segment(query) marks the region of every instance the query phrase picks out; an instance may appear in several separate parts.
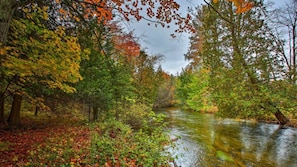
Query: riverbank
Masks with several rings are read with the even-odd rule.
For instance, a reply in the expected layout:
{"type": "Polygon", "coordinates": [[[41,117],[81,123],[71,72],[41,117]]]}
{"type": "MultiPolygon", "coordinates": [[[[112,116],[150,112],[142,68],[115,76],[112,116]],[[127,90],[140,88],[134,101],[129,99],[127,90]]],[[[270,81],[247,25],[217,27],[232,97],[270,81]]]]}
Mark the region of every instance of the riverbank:
{"type": "MultiPolygon", "coordinates": [[[[247,120],[261,123],[274,124],[278,124],[278,125],[280,124],[273,114],[270,115],[265,117],[266,118],[250,119],[245,119],[247,120]]],[[[297,117],[293,115],[289,115],[288,117],[290,121],[284,126],[286,126],[294,128],[297,128],[297,117]]],[[[214,107],[205,111],[197,111],[186,109],[186,110],[194,112],[199,112],[203,114],[214,114],[214,115],[218,112],[216,107],[214,107]]]]}
{"type": "MultiPolygon", "coordinates": [[[[22,126],[16,129],[0,129],[0,166],[81,166],[95,166],[114,167],[127,166],[131,167],[142,166],[166,166],[168,163],[168,155],[159,150],[164,150],[164,145],[170,144],[171,141],[163,131],[162,126],[151,129],[147,126],[138,130],[132,128],[128,125],[113,119],[108,119],[104,121],[90,123],[84,120],[67,117],[52,118],[48,117],[39,116],[37,117],[23,117],[21,122],[22,126]]],[[[151,118],[157,119],[153,115],[151,118]]]]}
{"type": "MultiPolygon", "coordinates": [[[[290,119],[290,123],[289,121],[286,125],[283,126],[293,127],[291,128],[297,128],[297,119],[293,118],[295,119],[290,119]]],[[[280,123],[276,120],[257,120],[257,122],[271,124],[276,124],[280,125],[280,123]]]]}

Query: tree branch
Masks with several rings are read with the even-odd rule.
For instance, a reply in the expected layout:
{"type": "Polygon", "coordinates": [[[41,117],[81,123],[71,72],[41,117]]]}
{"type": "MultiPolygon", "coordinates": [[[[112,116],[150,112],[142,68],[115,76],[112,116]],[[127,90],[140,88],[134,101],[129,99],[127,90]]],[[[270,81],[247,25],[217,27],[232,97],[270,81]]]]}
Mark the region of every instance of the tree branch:
{"type": "Polygon", "coordinates": [[[224,20],[230,24],[234,24],[233,23],[222,15],[221,14],[218,10],[215,9],[215,7],[205,0],[204,1],[208,6],[209,7],[215,11],[219,16],[220,17],[224,20]]]}

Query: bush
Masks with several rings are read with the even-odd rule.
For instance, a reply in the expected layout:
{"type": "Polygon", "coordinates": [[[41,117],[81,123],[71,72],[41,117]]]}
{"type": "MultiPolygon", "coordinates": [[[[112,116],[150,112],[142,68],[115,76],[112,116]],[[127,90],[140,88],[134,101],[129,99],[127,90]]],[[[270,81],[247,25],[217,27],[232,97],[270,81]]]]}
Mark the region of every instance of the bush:
{"type": "Polygon", "coordinates": [[[92,139],[91,158],[93,160],[92,165],[96,164],[100,166],[141,166],[168,166],[169,152],[164,151],[164,146],[169,143],[169,139],[159,127],[155,129],[149,133],[147,133],[148,131],[141,129],[137,131],[133,131],[131,127],[122,123],[118,121],[111,121],[102,125],[104,127],[102,135],[95,133],[92,139]]]}
{"type": "Polygon", "coordinates": [[[172,142],[164,132],[163,115],[156,115],[153,111],[145,112],[145,117],[141,118],[136,115],[137,119],[139,118],[141,128],[137,129],[133,129],[131,125],[122,122],[114,118],[104,120],[104,122],[95,122],[91,124],[74,126],[66,125],[68,126],[59,126],[43,132],[40,136],[44,133],[48,135],[42,143],[36,143],[28,153],[28,161],[24,166],[104,166],[123,167],[127,166],[131,167],[136,166],[169,166],[168,160],[171,159],[169,151],[167,150],[172,142]]]}
{"type": "Polygon", "coordinates": [[[120,121],[124,122],[124,123],[129,125],[134,129],[141,129],[143,126],[145,122],[149,117],[149,113],[151,112],[151,108],[150,108],[144,104],[138,103],[140,104],[135,104],[130,106],[129,108],[123,109],[123,111],[121,111],[120,117],[120,121]]]}

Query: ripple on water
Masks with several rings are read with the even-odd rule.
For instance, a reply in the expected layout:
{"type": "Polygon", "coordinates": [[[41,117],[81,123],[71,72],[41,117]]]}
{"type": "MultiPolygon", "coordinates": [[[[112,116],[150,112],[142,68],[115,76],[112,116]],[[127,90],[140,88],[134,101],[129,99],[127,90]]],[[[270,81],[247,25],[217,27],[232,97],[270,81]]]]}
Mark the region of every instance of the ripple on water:
{"type": "Polygon", "coordinates": [[[234,120],[230,119],[216,119],[213,115],[182,111],[183,110],[171,110],[167,112],[168,120],[171,124],[170,131],[170,135],[175,136],[179,136],[179,138],[176,142],[178,150],[170,150],[174,156],[178,156],[176,163],[184,167],[197,167],[228,166],[267,167],[297,167],[297,130],[293,128],[282,129],[277,125],[234,120]],[[230,158],[234,161],[227,161],[225,160],[230,158]]]}

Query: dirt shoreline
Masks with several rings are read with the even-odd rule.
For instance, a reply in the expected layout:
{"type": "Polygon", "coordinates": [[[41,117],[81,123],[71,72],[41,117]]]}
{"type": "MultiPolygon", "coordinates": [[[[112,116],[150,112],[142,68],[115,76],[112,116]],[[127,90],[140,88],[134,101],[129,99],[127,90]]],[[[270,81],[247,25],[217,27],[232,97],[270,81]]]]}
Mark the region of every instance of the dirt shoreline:
{"type": "MultiPolygon", "coordinates": [[[[288,124],[282,125],[285,126],[295,128],[297,128],[297,119],[291,119],[290,122],[286,123],[288,124]]],[[[257,122],[262,123],[273,124],[280,125],[280,123],[278,121],[274,120],[257,120],[257,122]]]]}

